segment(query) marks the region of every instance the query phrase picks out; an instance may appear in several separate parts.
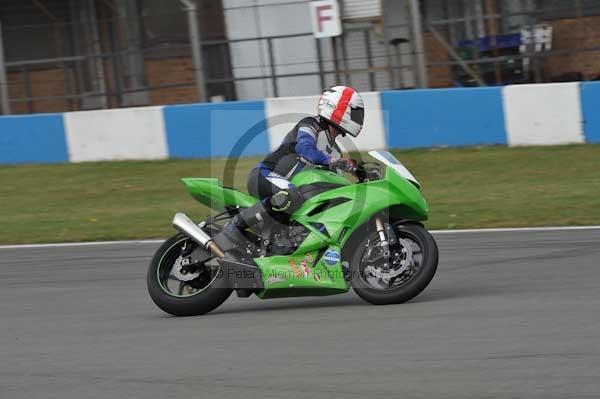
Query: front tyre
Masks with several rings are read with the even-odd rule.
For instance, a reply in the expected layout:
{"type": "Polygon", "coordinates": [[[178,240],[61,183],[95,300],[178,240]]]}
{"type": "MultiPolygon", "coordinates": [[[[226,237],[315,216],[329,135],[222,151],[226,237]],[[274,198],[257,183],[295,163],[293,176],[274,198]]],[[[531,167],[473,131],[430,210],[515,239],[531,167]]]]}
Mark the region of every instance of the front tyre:
{"type": "Polygon", "coordinates": [[[232,292],[220,266],[210,254],[203,258],[209,258],[201,263],[189,265],[187,260],[193,251],[205,251],[188,237],[182,234],[178,234],[165,242],[157,251],[152,259],[147,272],[147,288],[150,296],[156,305],[165,312],[177,316],[185,316],[200,315],[212,311],[224,302],[232,292]]]}
{"type": "Polygon", "coordinates": [[[438,261],[438,249],[435,241],[429,232],[422,226],[418,224],[397,222],[392,224],[397,239],[390,246],[389,256],[385,256],[376,231],[362,239],[350,262],[351,276],[352,285],[358,295],[366,301],[376,305],[397,304],[405,302],[415,297],[428,286],[436,272],[438,261]]]}

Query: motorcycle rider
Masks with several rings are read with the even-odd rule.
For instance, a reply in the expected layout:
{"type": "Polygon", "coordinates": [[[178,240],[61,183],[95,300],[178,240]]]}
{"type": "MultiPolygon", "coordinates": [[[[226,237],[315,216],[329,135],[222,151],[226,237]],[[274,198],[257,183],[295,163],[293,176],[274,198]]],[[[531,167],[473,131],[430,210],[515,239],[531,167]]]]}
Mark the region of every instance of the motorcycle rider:
{"type": "Polygon", "coordinates": [[[272,152],[249,173],[247,188],[249,193],[260,200],[257,204],[244,210],[225,225],[223,231],[214,237],[214,241],[222,250],[227,251],[243,241],[242,231],[259,223],[269,216],[282,223],[287,222],[291,214],[301,207],[304,199],[297,187],[290,183],[290,179],[304,168],[316,165],[325,166],[334,171],[340,170],[353,173],[357,170],[355,162],[341,156],[341,151],[336,142],[336,137],[348,134],[356,138],[361,131],[364,120],[364,104],[361,95],[353,88],[346,86],[335,86],[324,90],[318,102],[318,115],[301,119],[286,136],[280,146],[272,152]]]}

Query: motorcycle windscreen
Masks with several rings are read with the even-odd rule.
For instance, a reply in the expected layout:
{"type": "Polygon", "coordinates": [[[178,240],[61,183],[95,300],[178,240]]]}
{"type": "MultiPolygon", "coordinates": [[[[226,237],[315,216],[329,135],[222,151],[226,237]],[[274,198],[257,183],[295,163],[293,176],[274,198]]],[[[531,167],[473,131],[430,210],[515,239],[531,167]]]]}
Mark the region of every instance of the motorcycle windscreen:
{"type": "Polygon", "coordinates": [[[412,174],[401,162],[388,151],[369,151],[369,155],[391,168],[397,173],[404,178],[412,183],[418,188],[422,187],[421,186],[417,179],[412,174]]]}

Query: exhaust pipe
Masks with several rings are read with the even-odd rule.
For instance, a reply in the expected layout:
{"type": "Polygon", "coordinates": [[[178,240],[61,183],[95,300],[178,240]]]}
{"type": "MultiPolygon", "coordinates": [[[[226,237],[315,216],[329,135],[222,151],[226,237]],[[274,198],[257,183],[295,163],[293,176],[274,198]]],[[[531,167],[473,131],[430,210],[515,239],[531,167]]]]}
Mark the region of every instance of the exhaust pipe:
{"type": "Polygon", "coordinates": [[[197,225],[186,215],[182,213],[176,213],[173,219],[172,224],[174,228],[183,233],[205,248],[209,250],[219,258],[223,258],[225,253],[213,242],[212,238],[197,225]]]}

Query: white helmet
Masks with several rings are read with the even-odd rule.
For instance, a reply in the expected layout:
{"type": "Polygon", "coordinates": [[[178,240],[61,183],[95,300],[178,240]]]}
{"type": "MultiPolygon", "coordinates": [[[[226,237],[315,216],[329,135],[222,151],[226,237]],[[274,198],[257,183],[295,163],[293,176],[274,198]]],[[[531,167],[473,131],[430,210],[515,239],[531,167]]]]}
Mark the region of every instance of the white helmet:
{"type": "Polygon", "coordinates": [[[318,115],[340,129],[343,133],[347,133],[356,138],[361,132],[364,120],[364,104],[361,95],[355,90],[348,86],[335,86],[325,90],[319,99],[318,108],[318,115]]]}

